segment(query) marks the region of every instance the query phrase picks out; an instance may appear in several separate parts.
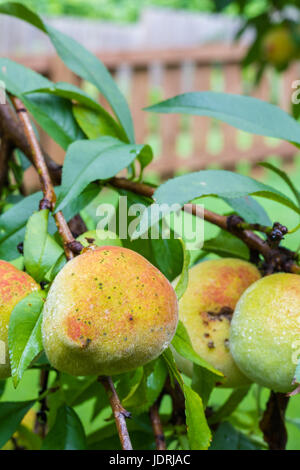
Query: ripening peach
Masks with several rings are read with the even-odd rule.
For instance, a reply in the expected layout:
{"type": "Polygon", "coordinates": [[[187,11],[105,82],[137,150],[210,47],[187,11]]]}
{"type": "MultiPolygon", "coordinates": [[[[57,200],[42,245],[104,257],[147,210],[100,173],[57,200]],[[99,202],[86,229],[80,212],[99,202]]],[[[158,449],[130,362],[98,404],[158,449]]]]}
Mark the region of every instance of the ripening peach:
{"type": "Polygon", "coordinates": [[[263,278],[248,288],[242,296],[237,305],[232,320],[230,336],[230,346],[231,352],[239,368],[252,380],[263,386],[278,392],[288,392],[296,387],[292,385],[297,363],[300,357],[300,279],[299,275],[288,273],[277,273],[263,278]]]}
{"type": "Polygon", "coordinates": [[[131,370],[146,363],[159,356],[172,340],[178,322],[178,309],[176,295],[171,285],[161,272],[152,265],[143,257],[134,251],[120,247],[107,246],[88,249],[76,258],[67,263],[55,279],[51,287],[44,307],[42,329],[44,348],[50,362],[58,370],[75,375],[114,375],[131,370]]]}
{"type": "MultiPolygon", "coordinates": [[[[190,269],[187,289],[179,302],[179,318],[183,323],[190,337],[194,350],[204,359],[224,374],[223,387],[237,387],[246,385],[250,382],[240,371],[236,365],[229,351],[229,331],[232,315],[236,304],[240,297],[247,287],[260,278],[260,273],[254,265],[239,259],[228,258],[201,262],[190,269]]],[[[176,354],[176,360],[179,367],[186,375],[192,376],[192,363],[176,354]]]]}
{"type": "Polygon", "coordinates": [[[41,287],[28,274],[19,270],[6,261],[0,260],[0,360],[0,379],[6,378],[11,375],[8,351],[8,331],[10,315],[17,303],[33,291],[38,289],[41,287]]]}
{"type": "Polygon", "coordinates": [[[275,27],[266,33],[263,39],[262,43],[262,47],[263,55],[266,61],[270,63],[276,67],[284,67],[296,56],[297,50],[296,44],[294,40],[291,31],[285,26],[281,25],[275,27]]]}

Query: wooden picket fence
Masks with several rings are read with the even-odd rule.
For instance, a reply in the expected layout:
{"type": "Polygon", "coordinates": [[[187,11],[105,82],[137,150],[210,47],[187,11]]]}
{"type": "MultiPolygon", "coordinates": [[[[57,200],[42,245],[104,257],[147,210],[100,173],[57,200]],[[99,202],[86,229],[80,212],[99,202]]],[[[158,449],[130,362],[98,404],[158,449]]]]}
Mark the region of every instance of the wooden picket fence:
{"type": "MultiPolygon", "coordinates": [[[[197,170],[215,164],[226,168],[234,167],[241,159],[254,163],[275,154],[285,158],[293,156],[297,150],[291,144],[279,141],[275,142],[260,136],[250,136],[246,147],[240,145],[241,132],[225,124],[219,124],[210,118],[202,117],[189,117],[184,121],[179,115],[156,115],[154,126],[149,113],[142,110],[151,103],[151,91],[153,87],[153,70],[157,67],[159,79],[155,86],[159,89],[160,99],[170,98],[184,91],[201,91],[215,89],[213,82],[214,77],[218,76],[218,90],[238,94],[247,93],[267,101],[275,100],[280,107],[289,112],[291,106],[292,82],[299,77],[299,64],[294,65],[287,71],[279,76],[271,72],[265,73],[258,87],[251,92],[247,88],[249,81],[244,76],[241,66],[241,61],[245,53],[245,45],[208,44],[204,46],[189,49],[118,52],[100,53],[99,57],[118,81],[121,69],[125,67],[129,78],[127,94],[134,121],[137,143],[143,143],[154,138],[157,145],[155,158],[150,168],[158,172],[163,176],[169,176],[182,169],[197,170]],[[180,135],[188,144],[183,153],[178,144],[180,135]],[[189,67],[189,81],[188,86],[184,81],[184,66],[189,67]],[[217,147],[208,145],[209,140],[217,139],[219,143],[217,147]]],[[[36,70],[54,81],[68,81],[79,86],[83,85],[80,79],[67,69],[58,57],[39,57],[33,56],[15,60],[36,70]]],[[[64,159],[63,151],[44,133],[42,133],[42,142],[46,150],[60,162],[64,159]]],[[[103,97],[99,96],[99,102],[109,109],[103,97]]]]}

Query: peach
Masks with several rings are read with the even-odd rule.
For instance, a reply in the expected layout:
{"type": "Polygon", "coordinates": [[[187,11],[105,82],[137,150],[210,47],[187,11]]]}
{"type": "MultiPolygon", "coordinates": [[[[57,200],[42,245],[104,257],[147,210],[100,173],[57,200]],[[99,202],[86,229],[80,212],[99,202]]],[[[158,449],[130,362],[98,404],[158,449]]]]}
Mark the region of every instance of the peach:
{"type": "Polygon", "coordinates": [[[289,61],[295,58],[297,52],[297,48],[293,38],[291,31],[286,27],[281,25],[274,28],[267,32],[263,39],[262,43],[262,47],[263,55],[266,61],[270,63],[276,67],[283,67],[287,65],[289,61]]]}
{"type": "Polygon", "coordinates": [[[232,321],[230,335],[230,346],[231,352],[239,368],[253,381],[276,392],[288,392],[295,388],[292,384],[296,368],[300,355],[300,279],[299,275],[288,273],[276,273],[263,278],[248,288],[241,297],[236,307],[232,321]]]}
{"type": "Polygon", "coordinates": [[[161,272],[136,252],[122,247],[106,246],[87,249],[80,255],[66,264],[54,280],[44,306],[42,332],[45,351],[51,364],[59,370],[74,375],[112,375],[129,371],[150,361],[159,356],[172,340],[178,321],[178,310],[176,294],[171,285],[161,272]]]}
{"type": "MultiPolygon", "coordinates": [[[[229,331],[232,315],[236,304],[240,297],[247,287],[260,278],[260,274],[255,266],[243,260],[227,258],[201,262],[190,269],[187,289],[179,302],[179,318],[183,323],[190,337],[194,350],[204,359],[224,374],[225,378],[222,385],[226,387],[236,387],[243,386],[250,382],[240,371],[236,365],[229,351],[229,331]]],[[[191,377],[193,369],[192,363],[176,354],[176,360],[179,367],[185,374],[191,377]]]]}
{"type": "Polygon", "coordinates": [[[5,357],[5,361],[0,360],[0,379],[8,378],[11,374],[8,352],[8,329],[10,316],[13,309],[17,303],[33,291],[38,289],[41,287],[28,274],[19,270],[6,261],[0,260],[0,344],[1,354],[4,349],[5,357]]]}

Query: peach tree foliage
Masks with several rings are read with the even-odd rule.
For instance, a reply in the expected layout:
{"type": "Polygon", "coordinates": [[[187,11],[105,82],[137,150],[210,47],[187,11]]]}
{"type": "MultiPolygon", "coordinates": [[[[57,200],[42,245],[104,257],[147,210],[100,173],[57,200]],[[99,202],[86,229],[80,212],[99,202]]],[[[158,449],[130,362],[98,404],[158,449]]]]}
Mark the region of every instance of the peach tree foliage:
{"type": "MultiPolygon", "coordinates": [[[[35,398],[29,401],[0,400],[0,447],[6,443],[20,426],[22,419],[31,408],[39,409],[46,397],[48,406],[39,411],[39,419],[47,419],[48,433],[42,438],[28,429],[25,447],[48,449],[93,449],[120,448],[115,422],[99,418],[109,410],[108,399],[96,377],[75,377],[54,371],[43,352],[41,336],[41,310],[51,284],[67,261],[50,209],[37,211],[42,192],[23,196],[22,185],[24,172],[32,163],[18,147],[8,169],[8,177],[1,190],[0,241],[0,257],[31,275],[43,288],[42,292],[32,293],[17,304],[12,313],[9,328],[9,351],[12,368],[12,384],[21,391],[24,384],[24,373],[29,369],[43,372],[50,371],[48,387],[41,391],[37,380],[35,398]],[[91,422],[97,422],[96,430],[83,421],[80,410],[83,403],[91,403],[91,422]],[[23,244],[22,255],[18,249],[23,244]]],[[[149,145],[136,144],[132,119],[127,102],[103,64],[77,42],[47,24],[37,15],[19,3],[1,3],[0,12],[23,20],[47,34],[59,56],[73,72],[96,87],[109,103],[113,112],[109,114],[90,96],[78,87],[65,82],[55,83],[35,72],[9,59],[0,58],[0,79],[4,82],[8,93],[19,98],[41,128],[66,151],[60,185],[54,186],[57,199],[54,213],[61,211],[68,222],[79,213],[90,231],[95,229],[98,220],[94,210],[104,197],[102,191],[121,170],[126,170],[127,180],[133,183],[145,183],[144,169],[152,162],[153,154],[149,145]]],[[[195,449],[220,448],[247,449],[266,448],[261,436],[253,434],[253,428],[245,429],[232,415],[250,389],[233,390],[227,401],[213,410],[207,407],[211,393],[222,375],[194,351],[185,327],[180,321],[172,345],[159,358],[135,370],[113,377],[122,405],[133,414],[127,425],[135,449],[155,449],[155,443],[148,411],[161,398],[176,393],[182,409],[165,405],[167,398],[162,400],[162,419],[168,449],[195,449]],[[172,350],[195,365],[192,380],[179,373],[173,355],[172,350]]],[[[226,201],[229,213],[241,217],[244,224],[265,226],[266,237],[272,223],[264,210],[253,196],[269,199],[293,210],[297,219],[300,212],[300,195],[285,173],[270,165],[269,170],[277,172],[292,189],[293,198],[252,178],[224,170],[203,170],[172,178],[153,189],[155,201],[160,204],[184,204],[195,200],[205,204],[205,196],[211,195],[226,201]]],[[[300,146],[300,125],[289,115],[275,106],[250,97],[210,92],[194,92],[177,96],[150,107],[145,111],[159,113],[178,113],[214,117],[246,132],[278,138],[300,146]]],[[[134,193],[127,188],[113,187],[108,200],[118,209],[119,197],[127,195],[129,207],[137,202],[148,206],[132,239],[123,241],[124,246],[142,254],[171,281],[179,277],[176,290],[179,299],[186,289],[190,259],[183,240],[176,239],[172,231],[170,240],[140,237],[151,229],[148,214],[152,200],[148,195],[134,193]]],[[[221,230],[215,238],[206,240],[196,259],[200,260],[211,252],[222,257],[234,257],[249,260],[250,248],[226,230],[221,230]]],[[[0,380],[0,393],[5,393],[6,383],[0,380]]],[[[151,223],[158,222],[168,214],[161,213],[151,223]]],[[[295,374],[296,383],[300,382],[299,365],[295,374]]],[[[259,255],[257,263],[263,263],[259,255]]]]}

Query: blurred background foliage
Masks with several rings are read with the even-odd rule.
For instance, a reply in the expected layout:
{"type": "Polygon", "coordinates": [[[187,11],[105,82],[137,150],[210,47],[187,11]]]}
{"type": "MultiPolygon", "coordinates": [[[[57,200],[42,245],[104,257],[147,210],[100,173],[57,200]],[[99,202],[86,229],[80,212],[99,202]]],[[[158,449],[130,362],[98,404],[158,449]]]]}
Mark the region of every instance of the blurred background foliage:
{"type": "Polygon", "coordinates": [[[288,5],[298,6],[298,0],[249,0],[154,0],[50,0],[24,0],[20,2],[41,14],[50,15],[65,15],[86,17],[117,21],[124,21],[128,22],[137,20],[142,10],[147,7],[159,7],[175,9],[180,9],[192,12],[218,12],[222,11],[232,15],[244,15],[250,19],[262,14],[267,14],[284,9],[288,5]]]}

